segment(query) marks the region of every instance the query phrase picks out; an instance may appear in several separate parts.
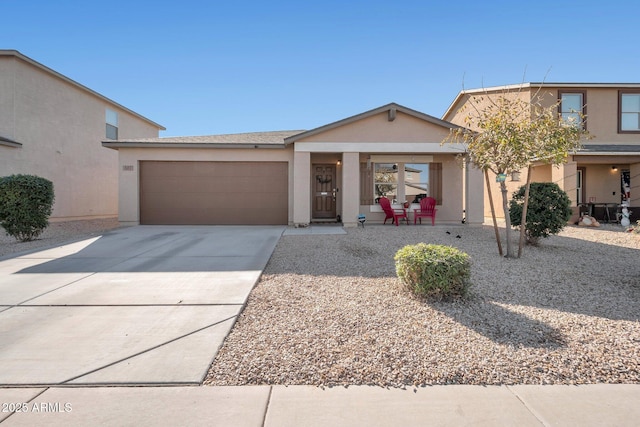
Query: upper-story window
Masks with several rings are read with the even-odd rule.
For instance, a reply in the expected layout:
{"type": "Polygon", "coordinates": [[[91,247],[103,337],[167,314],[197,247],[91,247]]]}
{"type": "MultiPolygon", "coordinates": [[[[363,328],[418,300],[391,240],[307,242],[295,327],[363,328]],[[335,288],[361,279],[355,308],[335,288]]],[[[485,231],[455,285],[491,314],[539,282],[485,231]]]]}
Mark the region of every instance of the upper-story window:
{"type": "Polygon", "coordinates": [[[118,139],[118,113],[115,111],[106,108],[106,138],[116,140],[118,139]]]}
{"type": "Polygon", "coordinates": [[[636,93],[626,93],[620,90],[619,95],[619,132],[640,132],[640,92],[636,93]]]}
{"type": "Polygon", "coordinates": [[[586,94],[583,92],[560,92],[559,95],[560,101],[560,105],[559,107],[561,119],[566,122],[586,129],[586,124],[583,119],[586,115],[586,94]]]}

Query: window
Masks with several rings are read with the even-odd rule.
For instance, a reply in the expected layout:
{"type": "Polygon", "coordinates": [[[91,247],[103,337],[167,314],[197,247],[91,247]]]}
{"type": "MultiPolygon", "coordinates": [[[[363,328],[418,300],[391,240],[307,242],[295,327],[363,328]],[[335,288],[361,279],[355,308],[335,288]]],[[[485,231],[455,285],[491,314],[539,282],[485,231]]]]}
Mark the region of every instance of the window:
{"type": "Polygon", "coordinates": [[[619,132],[640,132],[640,93],[625,93],[619,92],[619,132]]]}
{"type": "Polygon", "coordinates": [[[110,109],[106,109],[106,138],[116,140],[118,139],[118,113],[110,109]]]}
{"type": "Polygon", "coordinates": [[[583,168],[578,168],[576,178],[577,178],[576,187],[576,203],[579,204],[584,203],[584,184],[583,186],[584,173],[585,169],[583,168]]]}
{"type": "Polygon", "coordinates": [[[404,194],[406,202],[418,203],[421,198],[429,195],[429,164],[424,164],[420,163],[410,164],[404,164],[404,194]]]}
{"type": "Polygon", "coordinates": [[[384,163],[376,163],[374,166],[374,188],[375,192],[374,194],[376,201],[381,197],[385,197],[391,200],[392,203],[397,203],[398,189],[398,164],[384,163]]]}
{"type": "Polygon", "coordinates": [[[393,203],[418,203],[421,198],[428,196],[434,197],[441,205],[442,181],[442,165],[438,163],[389,163],[362,163],[360,177],[360,205],[372,205],[377,204],[380,197],[386,197],[393,203]]]}
{"type": "Polygon", "coordinates": [[[559,106],[561,121],[585,128],[586,127],[582,116],[586,116],[586,105],[585,101],[586,95],[584,92],[559,92],[560,102],[560,106],[559,106]]]}

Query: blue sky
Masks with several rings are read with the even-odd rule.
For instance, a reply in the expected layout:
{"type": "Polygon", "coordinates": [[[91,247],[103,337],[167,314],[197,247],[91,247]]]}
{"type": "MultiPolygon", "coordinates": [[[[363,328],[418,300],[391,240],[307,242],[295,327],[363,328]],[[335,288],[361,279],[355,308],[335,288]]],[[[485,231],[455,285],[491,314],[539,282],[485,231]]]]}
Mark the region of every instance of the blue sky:
{"type": "Polygon", "coordinates": [[[0,0],[0,13],[3,18],[0,49],[14,49],[168,128],[160,136],[199,135],[277,130],[310,129],[393,102],[440,118],[464,84],[466,89],[532,81],[563,82],[640,82],[640,34],[638,30],[639,1],[457,1],[445,2],[404,0],[298,1],[112,0],[104,2],[69,0],[0,0]]]}

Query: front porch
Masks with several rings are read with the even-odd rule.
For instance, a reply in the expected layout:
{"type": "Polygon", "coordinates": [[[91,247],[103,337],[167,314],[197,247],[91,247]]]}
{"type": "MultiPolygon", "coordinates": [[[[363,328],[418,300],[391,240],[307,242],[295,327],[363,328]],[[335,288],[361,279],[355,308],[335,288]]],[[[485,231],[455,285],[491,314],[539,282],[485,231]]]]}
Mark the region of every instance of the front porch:
{"type": "Polygon", "coordinates": [[[631,212],[630,219],[631,223],[635,223],[640,217],[640,155],[575,155],[571,161],[559,166],[542,165],[533,169],[532,181],[545,182],[555,182],[567,193],[572,201],[573,215],[570,222],[575,224],[581,215],[585,213],[596,218],[600,222],[619,222],[622,209],[626,205],[631,212]]]}
{"type": "Polygon", "coordinates": [[[296,143],[293,170],[293,225],[303,227],[309,224],[332,223],[341,223],[346,227],[358,226],[358,215],[364,215],[368,224],[382,223],[385,216],[377,201],[383,196],[390,199],[395,207],[400,207],[407,201],[410,222],[413,222],[413,211],[419,206],[418,201],[420,197],[432,196],[438,200],[437,223],[460,224],[464,216],[468,224],[481,224],[483,220],[482,189],[482,177],[479,171],[470,167],[462,167],[455,154],[438,152],[427,154],[388,153],[384,154],[351,152],[321,152],[301,151],[304,144],[296,143]],[[384,167],[392,171],[382,178],[384,167]],[[385,179],[384,184],[378,183],[381,179],[385,179]]]}

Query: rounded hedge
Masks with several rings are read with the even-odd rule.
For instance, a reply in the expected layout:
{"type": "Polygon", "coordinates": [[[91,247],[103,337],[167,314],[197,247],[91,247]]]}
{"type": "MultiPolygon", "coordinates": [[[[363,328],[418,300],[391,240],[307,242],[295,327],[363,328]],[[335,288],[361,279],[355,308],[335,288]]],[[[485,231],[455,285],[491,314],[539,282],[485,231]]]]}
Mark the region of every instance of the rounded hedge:
{"type": "MultiPolygon", "coordinates": [[[[527,209],[525,232],[528,243],[536,246],[540,238],[545,238],[552,234],[557,234],[566,226],[572,215],[571,204],[569,197],[557,184],[545,182],[534,182],[530,184],[529,201],[527,209]]],[[[522,186],[514,193],[510,202],[509,213],[512,226],[519,228],[521,222],[526,186],[522,186]]]]}
{"type": "Polygon", "coordinates": [[[405,286],[417,295],[437,300],[458,298],[466,296],[470,285],[470,267],[471,263],[469,255],[453,247],[440,245],[420,243],[415,245],[408,245],[400,249],[394,256],[397,276],[405,286]]]}
{"type": "Polygon", "coordinates": [[[53,183],[45,178],[32,175],[13,175],[0,178],[0,224],[6,231],[10,235],[21,241],[28,241],[37,238],[49,224],[48,219],[51,214],[54,200],[53,183]]]}

